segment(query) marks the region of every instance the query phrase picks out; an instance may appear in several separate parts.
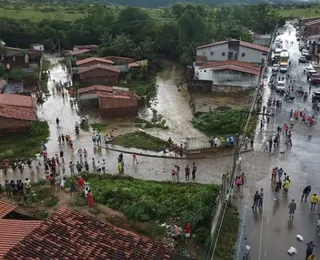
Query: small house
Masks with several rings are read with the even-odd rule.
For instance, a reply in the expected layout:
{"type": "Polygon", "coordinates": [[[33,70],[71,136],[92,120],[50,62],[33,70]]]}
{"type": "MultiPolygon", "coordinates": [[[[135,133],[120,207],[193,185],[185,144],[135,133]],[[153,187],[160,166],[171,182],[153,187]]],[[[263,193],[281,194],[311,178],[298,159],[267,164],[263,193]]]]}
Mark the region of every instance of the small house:
{"type": "Polygon", "coordinates": [[[109,86],[96,85],[85,88],[78,89],[78,99],[80,103],[85,106],[95,107],[99,108],[101,116],[114,117],[125,117],[136,116],[138,112],[138,102],[140,98],[133,92],[123,88],[114,88],[109,86]]]}
{"type": "Polygon", "coordinates": [[[36,108],[36,98],[32,95],[28,96],[13,94],[0,94],[0,134],[2,136],[14,133],[27,131],[31,126],[32,122],[37,121],[36,108]]]}
{"type": "Polygon", "coordinates": [[[118,83],[120,74],[120,70],[112,66],[108,66],[101,63],[93,65],[84,67],[80,67],[72,68],[73,74],[73,80],[76,82],[82,83],[97,84],[102,84],[113,85],[118,83]]]}
{"type": "Polygon", "coordinates": [[[31,47],[32,50],[34,50],[42,52],[44,51],[44,45],[43,44],[35,43],[37,44],[32,44],[31,47]]]}
{"type": "Polygon", "coordinates": [[[102,58],[94,57],[84,59],[76,61],[76,65],[82,67],[86,67],[99,64],[106,65],[110,65],[114,64],[114,62],[110,60],[102,58]]]}

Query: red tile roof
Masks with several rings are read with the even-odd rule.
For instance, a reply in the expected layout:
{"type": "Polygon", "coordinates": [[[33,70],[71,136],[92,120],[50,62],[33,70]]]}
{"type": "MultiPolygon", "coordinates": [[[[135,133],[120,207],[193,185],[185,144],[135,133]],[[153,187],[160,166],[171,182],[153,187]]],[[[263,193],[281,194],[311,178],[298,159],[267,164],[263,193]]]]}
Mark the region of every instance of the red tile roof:
{"type": "Polygon", "coordinates": [[[226,70],[232,70],[246,73],[248,74],[259,75],[260,71],[260,67],[258,66],[256,66],[250,63],[238,61],[236,60],[228,60],[230,61],[225,61],[208,63],[200,67],[202,69],[208,68],[209,69],[213,71],[226,70]]]}
{"type": "Polygon", "coordinates": [[[27,96],[15,94],[0,94],[0,105],[8,105],[24,107],[32,107],[34,106],[33,102],[33,98],[31,96],[27,96]]]}
{"type": "Polygon", "coordinates": [[[199,46],[195,49],[200,49],[208,47],[216,46],[224,44],[228,44],[230,42],[238,42],[240,46],[242,46],[248,48],[257,50],[268,53],[270,50],[269,48],[262,46],[246,42],[234,39],[230,39],[232,40],[227,40],[213,43],[200,46],[199,46]]]}
{"type": "Polygon", "coordinates": [[[93,91],[108,92],[113,92],[113,87],[100,85],[95,85],[88,87],[79,89],[78,92],[78,94],[82,94],[93,91]]]}
{"type": "Polygon", "coordinates": [[[88,49],[82,49],[80,50],[75,50],[70,52],[69,54],[75,56],[73,55],[77,55],[87,53],[91,51],[88,49]]]}
{"type": "Polygon", "coordinates": [[[21,220],[5,219],[0,219],[0,259],[3,259],[4,255],[20,241],[23,239],[35,229],[39,227],[42,222],[42,221],[21,220]]]}
{"type": "Polygon", "coordinates": [[[77,64],[78,66],[84,64],[94,61],[98,61],[98,62],[110,64],[110,65],[114,63],[113,61],[107,59],[95,57],[90,57],[92,58],[88,58],[80,60],[76,62],[76,66],[77,64]]]}
{"type": "Polygon", "coordinates": [[[128,64],[128,66],[129,68],[140,67],[143,65],[148,65],[148,60],[139,60],[141,61],[136,61],[128,64]]]}
{"type": "Polygon", "coordinates": [[[69,260],[78,260],[82,259],[91,260],[151,260],[163,260],[170,259],[173,249],[166,245],[154,242],[149,239],[100,221],[92,217],[76,211],[61,206],[57,211],[50,219],[45,221],[36,229],[28,235],[8,252],[7,252],[3,259],[14,260],[36,259],[47,260],[60,259],[69,260]]]}
{"type": "Polygon", "coordinates": [[[0,117],[19,119],[23,120],[34,121],[37,119],[36,116],[36,110],[34,101],[32,96],[28,96],[12,94],[0,94],[0,117]]]}
{"type": "Polygon", "coordinates": [[[36,110],[32,108],[23,107],[6,105],[1,105],[0,103],[0,117],[16,119],[30,121],[36,121],[37,119],[36,114],[36,110]]]}
{"type": "Polygon", "coordinates": [[[124,61],[133,62],[134,60],[133,58],[118,56],[108,56],[104,57],[104,59],[108,59],[111,60],[116,59],[120,59],[124,61]]]}
{"type": "Polygon", "coordinates": [[[16,208],[17,207],[13,205],[0,200],[0,219],[1,219],[16,208]]]}
{"type": "Polygon", "coordinates": [[[316,19],[318,20],[313,20],[306,23],[305,22],[305,26],[309,26],[314,25],[320,23],[320,19],[316,19]]]}
{"type": "Polygon", "coordinates": [[[111,71],[118,73],[120,73],[120,70],[116,68],[111,66],[107,66],[102,64],[97,64],[95,65],[94,65],[86,67],[80,68],[79,72],[78,72],[79,74],[93,70],[101,68],[100,69],[111,71]]]}

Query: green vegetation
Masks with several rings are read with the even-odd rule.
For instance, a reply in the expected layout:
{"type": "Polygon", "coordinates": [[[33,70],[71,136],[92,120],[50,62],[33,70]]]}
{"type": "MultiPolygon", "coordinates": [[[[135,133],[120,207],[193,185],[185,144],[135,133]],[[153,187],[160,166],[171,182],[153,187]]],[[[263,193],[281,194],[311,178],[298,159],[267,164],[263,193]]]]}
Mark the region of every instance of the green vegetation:
{"type": "Polygon", "coordinates": [[[145,150],[156,151],[161,151],[163,144],[167,144],[166,145],[168,148],[169,146],[168,142],[161,139],[148,134],[142,131],[136,131],[136,132],[124,134],[119,136],[115,137],[115,144],[128,148],[136,148],[145,150]]]}
{"type": "Polygon", "coordinates": [[[4,5],[1,1],[0,17],[3,17],[17,19],[25,19],[35,21],[40,21],[45,19],[56,20],[74,21],[75,20],[81,18],[86,15],[86,11],[74,10],[65,8],[61,6],[53,5],[52,6],[48,5],[24,5],[23,3],[15,4],[8,4],[4,5]]]}
{"type": "Polygon", "coordinates": [[[217,185],[205,185],[193,183],[160,182],[140,180],[118,176],[103,176],[91,174],[85,177],[92,187],[96,202],[104,204],[125,214],[128,218],[144,222],[167,223],[171,224],[177,222],[180,226],[184,227],[185,223],[190,221],[195,241],[203,246],[208,238],[210,231],[212,210],[215,204],[215,198],[217,197],[219,189],[217,185]]]}
{"type": "Polygon", "coordinates": [[[313,6],[309,5],[305,6],[298,7],[294,6],[290,6],[282,8],[283,9],[278,9],[277,12],[280,16],[287,18],[302,18],[319,17],[320,15],[320,6],[318,5],[313,6]]]}
{"type": "Polygon", "coordinates": [[[48,71],[51,67],[51,62],[48,60],[43,59],[42,70],[42,71],[46,72],[44,71],[48,71]]]}
{"type": "Polygon", "coordinates": [[[41,152],[41,144],[46,143],[49,136],[49,127],[47,121],[36,121],[32,123],[31,128],[24,134],[16,134],[0,139],[0,158],[7,159],[14,159],[18,158],[22,159],[33,158],[35,154],[41,152]]]}
{"type": "Polygon", "coordinates": [[[18,69],[13,69],[9,71],[7,75],[8,79],[9,80],[15,82],[21,82],[23,79],[25,74],[23,70],[16,68],[18,69]]]}
{"type": "Polygon", "coordinates": [[[166,123],[165,119],[162,119],[156,122],[151,122],[147,120],[139,118],[134,119],[135,127],[139,127],[143,129],[154,128],[160,128],[164,130],[168,129],[169,128],[166,124],[166,123]]]}
{"type": "Polygon", "coordinates": [[[49,93],[48,85],[48,81],[49,77],[47,73],[42,73],[41,77],[40,88],[43,93],[49,93]]]}
{"type": "Polygon", "coordinates": [[[102,123],[94,123],[89,125],[91,126],[91,127],[99,132],[102,132],[106,127],[106,125],[102,123]]]}
{"type": "Polygon", "coordinates": [[[157,84],[143,81],[133,81],[123,85],[123,87],[129,88],[129,89],[133,91],[139,96],[143,96],[152,97],[156,95],[156,85],[157,84]]]}
{"type": "Polygon", "coordinates": [[[234,255],[234,248],[230,245],[234,245],[236,243],[238,235],[239,223],[239,216],[235,207],[229,205],[226,211],[225,217],[223,223],[222,228],[220,232],[220,236],[218,242],[215,255],[215,259],[220,260],[226,260],[233,259],[234,255]]]}
{"type": "MultiPolygon", "coordinates": [[[[224,6],[218,9],[199,5],[185,5],[177,4],[162,10],[147,11],[145,9],[130,7],[112,7],[99,5],[75,4],[52,6],[42,6],[19,3],[13,5],[12,9],[23,10],[23,8],[40,9],[49,14],[51,10],[58,14],[62,13],[63,9],[69,12],[80,12],[80,19],[73,21],[66,21],[59,17],[53,20],[47,14],[45,20],[37,21],[37,17],[19,21],[16,14],[14,19],[0,16],[0,32],[1,38],[9,46],[18,46],[22,48],[29,48],[30,44],[37,42],[44,44],[46,50],[54,50],[59,40],[61,49],[72,49],[74,45],[89,44],[99,44],[98,55],[103,56],[109,55],[128,56],[138,60],[149,59],[148,67],[142,71],[145,76],[151,71],[149,68],[156,69],[160,66],[159,61],[160,57],[167,57],[173,59],[178,59],[184,64],[191,64],[195,55],[195,47],[201,44],[207,43],[215,39],[216,41],[223,40],[229,37],[250,41],[251,37],[249,29],[257,33],[272,33],[277,23],[280,27],[284,23],[284,19],[278,16],[273,8],[264,3],[251,6],[243,5],[228,7],[224,6]]],[[[137,93],[143,95],[151,93],[146,86],[133,83],[137,93]]]]}
{"type": "MultiPolygon", "coordinates": [[[[206,135],[211,136],[229,134],[233,134],[240,133],[242,124],[244,119],[245,119],[245,115],[240,110],[234,109],[229,109],[225,110],[214,110],[207,113],[203,113],[193,119],[192,122],[193,126],[198,129],[205,133],[206,135]]],[[[255,129],[256,123],[257,118],[252,116],[247,132],[250,133],[255,129]]]]}

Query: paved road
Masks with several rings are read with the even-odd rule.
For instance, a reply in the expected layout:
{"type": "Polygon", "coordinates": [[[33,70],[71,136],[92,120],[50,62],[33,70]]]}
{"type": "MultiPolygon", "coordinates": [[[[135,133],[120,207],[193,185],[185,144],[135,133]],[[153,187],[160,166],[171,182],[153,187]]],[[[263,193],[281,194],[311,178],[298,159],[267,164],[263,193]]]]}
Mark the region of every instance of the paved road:
{"type": "MultiPolygon", "coordinates": [[[[282,111],[278,112],[274,119],[274,126],[268,126],[263,130],[258,132],[258,140],[262,140],[261,145],[256,147],[256,151],[249,161],[244,164],[244,170],[247,174],[247,184],[243,193],[237,200],[240,206],[241,222],[240,236],[235,259],[242,259],[244,246],[248,243],[252,248],[252,254],[251,259],[258,260],[281,259],[304,259],[306,247],[304,243],[297,241],[296,235],[301,234],[307,241],[314,240],[319,246],[314,251],[320,259],[320,236],[316,235],[317,214],[320,210],[318,207],[314,212],[310,212],[310,203],[300,203],[300,199],[303,188],[309,184],[313,187],[311,191],[319,194],[320,190],[319,167],[320,138],[319,134],[320,124],[310,127],[297,123],[292,130],[292,138],[293,146],[287,150],[284,158],[280,158],[279,151],[283,151],[286,147],[282,139],[280,147],[270,154],[263,153],[265,138],[276,126],[288,122],[289,110],[294,109],[305,109],[312,114],[311,96],[305,103],[301,97],[296,97],[295,102],[291,103],[284,102],[282,111]],[[280,201],[274,201],[270,180],[271,170],[276,166],[284,169],[290,177],[291,183],[289,194],[280,194],[280,201]],[[254,192],[264,188],[264,209],[253,212],[251,208],[254,192]],[[288,205],[292,198],[297,201],[297,210],[293,220],[288,219],[288,205]],[[294,246],[298,251],[298,255],[290,256],[286,253],[290,246],[294,246]],[[308,140],[308,134],[312,134],[312,139],[308,140]]],[[[288,73],[295,77],[297,87],[301,86],[307,91],[309,87],[303,69],[304,65],[298,65],[298,59],[300,55],[293,26],[287,25],[285,30],[281,37],[284,43],[284,48],[289,49],[292,64],[288,73]],[[289,44],[294,40],[294,44],[289,44]]],[[[320,123],[320,116],[316,113],[316,120],[320,123]]]]}

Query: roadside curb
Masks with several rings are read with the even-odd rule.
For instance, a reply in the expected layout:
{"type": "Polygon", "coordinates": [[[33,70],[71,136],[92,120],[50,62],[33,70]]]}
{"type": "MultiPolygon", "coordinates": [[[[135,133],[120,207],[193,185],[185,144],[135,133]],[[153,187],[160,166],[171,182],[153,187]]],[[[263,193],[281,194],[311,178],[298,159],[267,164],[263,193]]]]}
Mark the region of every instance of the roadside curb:
{"type": "MultiPolygon", "coordinates": [[[[219,155],[220,154],[209,156],[198,156],[192,157],[194,156],[184,157],[180,157],[166,156],[151,154],[147,154],[139,152],[133,152],[131,151],[118,149],[114,148],[110,148],[106,146],[99,146],[102,148],[111,151],[123,153],[128,154],[134,154],[145,157],[156,158],[175,159],[182,160],[197,159],[216,158],[220,158],[234,155],[234,151],[233,151],[230,153],[219,155]]],[[[253,149],[248,149],[243,151],[240,153],[245,153],[250,152],[255,150],[253,149]]],[[[97,147],[98,147],[98,145],[94,145],[97,147]]]]}

